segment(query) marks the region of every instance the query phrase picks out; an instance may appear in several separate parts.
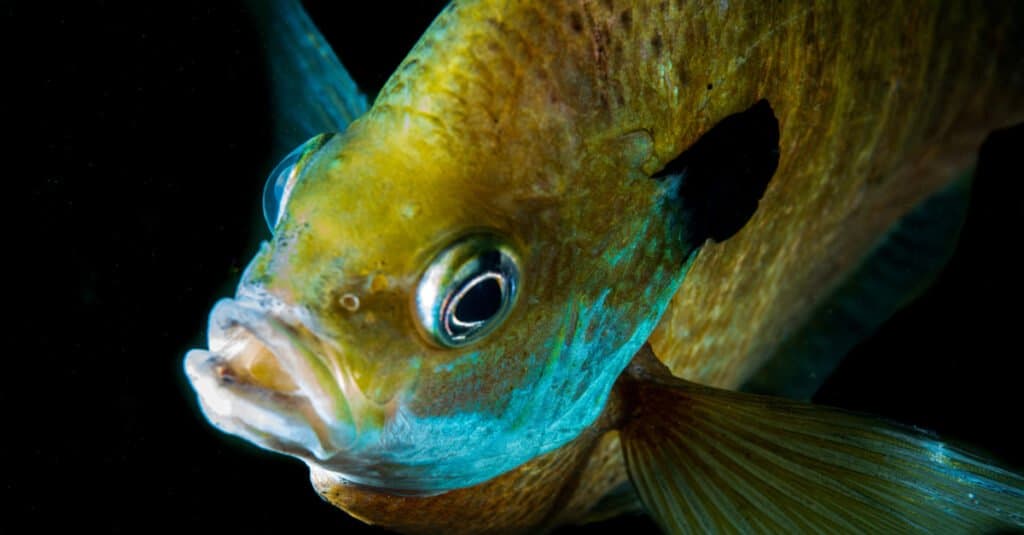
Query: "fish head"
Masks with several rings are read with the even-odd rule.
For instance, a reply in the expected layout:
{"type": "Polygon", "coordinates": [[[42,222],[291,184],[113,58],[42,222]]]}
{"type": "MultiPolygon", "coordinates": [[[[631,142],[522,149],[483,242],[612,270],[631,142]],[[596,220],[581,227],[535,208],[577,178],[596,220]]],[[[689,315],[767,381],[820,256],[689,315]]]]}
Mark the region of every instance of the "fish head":
{"type": "MultiPolygon", "coordinates": [[[[672,201],[675,185],[649,178],[654,141],[649,132],[595,130],[579,119],[588,110],[550,105],[547,89],[521,89],[514,96],[487,94],[478,102],[469,100],[475,94],[428,87],[397,90],[393,79],[370,111],[341,134],[316,136],[283,161],[268,183],[266,212],[274,233],[247,267],[234,298],[219,302],[210,315],[209,348],[190,351],[185,368],[210,422],[261,447],[296,456],[315,468],[365,486],[412,493],[440,492],[481,483],[571,441],[597,419],[618,376],[650,334],[682,279],[695,245],[685,243],[672,201]],[[511,97],[519,100],[519,113],[505,113],[488,106],[505,106],[511,97]]],[[[447,83],[460,78],[444,72],[418,76],[418,85],[447,83]]]]}

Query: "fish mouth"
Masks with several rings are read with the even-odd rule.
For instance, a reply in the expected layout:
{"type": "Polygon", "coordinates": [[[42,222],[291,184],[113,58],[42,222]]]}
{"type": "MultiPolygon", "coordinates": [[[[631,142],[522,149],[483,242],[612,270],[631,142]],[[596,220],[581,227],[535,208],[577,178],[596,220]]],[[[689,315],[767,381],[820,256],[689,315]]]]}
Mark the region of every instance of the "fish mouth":
{"type": "Polygon", "coordinates": [[[208,331],[209,349],[193,349],[186,354],[183,366],[208,421],[221,430],[247,440],[260,447],[302,459],[319,478],[335,478],[354,485],[399,495],[428,495],[447,490],[445,477],[435,477],[430,469],[437,456],[424,457],[417,441],[405,437],[417,429],[407,403],[417,386],[419,365],[414,358],[406,368],[383,370],[367,365],[365,356],[347,353],[311,327],[317,323],[307,310],[286,305],[251,288],[241,287],[237,298],[220,300],[211,311],[208,331]]]}
{"type": "Polygon", "coordinates": [[[217,303],[209,317],[209,350],[197,349],[188,352],[185,359],[185,371],[200,400],[201,407],[208,420],[223,431],[240,436],[262,447],[297,457],[337,471],[338,464],[358,472],[364,471],[349,453],[356,446],[357,424],[353,419],[350,401],[361,397],[350,380],[346,386],[344,371],[326,350],[325,343],[291,312],[259,301],[224,299],[217,303]]]}
{"type": "Polygon", "coordinates": [[[420,415],[416,406],[418,388],[424,380],[419,357],[408,358],[399,366],[389,359],[375,359],[344,346],[316,330],[317,319],[306,309],[290,306],[241,286],[237,298],[220,300],[211,311],[208,330],[209,348],[189,350],[184,360],[185,371],[207,420],[222,431],[242,438],[262,448],[296,457],[308,464],[316,481],[336,480],[391,495],[426,496],[481,483],[523,462],[521,446],[504,438],[505,423],[485,413],[468,412],[451,415],[420,415]],[[477,439],[458,438],[467,433],[476,434],[477,439]]]}

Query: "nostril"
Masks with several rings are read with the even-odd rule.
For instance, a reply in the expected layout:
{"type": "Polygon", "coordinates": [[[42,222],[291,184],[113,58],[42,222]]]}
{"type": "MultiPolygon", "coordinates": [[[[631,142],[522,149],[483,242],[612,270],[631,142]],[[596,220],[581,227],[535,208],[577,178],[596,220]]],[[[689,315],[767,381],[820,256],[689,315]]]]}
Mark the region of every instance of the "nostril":
{"type": "Polygon", "coordinates": [[[351,293],[347,293],[340,297],[340,302],[341,306],[350,312],[357,312],[360,306],[360,302],[359,297],[351,293]]]}

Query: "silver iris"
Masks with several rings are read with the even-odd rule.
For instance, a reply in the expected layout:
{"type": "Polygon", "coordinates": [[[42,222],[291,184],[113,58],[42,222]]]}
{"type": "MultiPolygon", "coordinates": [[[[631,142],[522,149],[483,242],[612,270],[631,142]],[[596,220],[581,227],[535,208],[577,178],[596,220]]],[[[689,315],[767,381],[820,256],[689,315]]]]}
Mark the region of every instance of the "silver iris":
{"type": "Polygon", "coordinates": [[[444,347],[459,347],[467,345],[493,332],[509,314],[515,302],[520,284],[519,258],[509,243],[495,234],[487,232],[468,235],[452,243],[435,257],[424,273],[417,289],[415,303],[417,322],[422,332],[431,340],[444,347]]]}

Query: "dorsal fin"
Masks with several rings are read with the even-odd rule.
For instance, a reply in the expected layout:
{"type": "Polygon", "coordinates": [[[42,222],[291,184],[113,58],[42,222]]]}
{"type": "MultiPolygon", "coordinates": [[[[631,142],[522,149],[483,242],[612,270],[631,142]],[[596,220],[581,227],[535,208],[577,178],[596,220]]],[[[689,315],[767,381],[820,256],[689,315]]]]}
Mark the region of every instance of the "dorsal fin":
{"type": "Polygon", "coordinates": [[[271,81],[275,115],[275,160],[315,134],[326,132],[343,132],[348,125],[368,109],[367,100],[297,0],[251,0],[249,4],[265,40],[271,81]]]}
{"type": "Polygon", "coordinates": [[[741,229],[754,213],[779,163],[779,124],[768,102],[762,99],[746,110],[724,118],[660,171],[653,178],[680,177],[678,196],[687,226],[688,239],[694,243],[701,244],[708,238],[719,242],[729,238],[741,229]]]}

